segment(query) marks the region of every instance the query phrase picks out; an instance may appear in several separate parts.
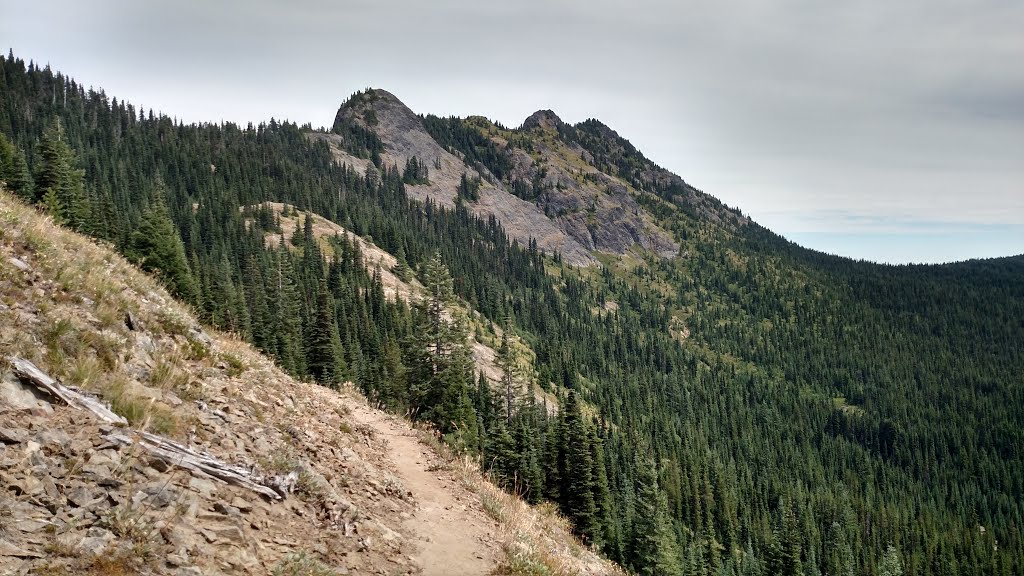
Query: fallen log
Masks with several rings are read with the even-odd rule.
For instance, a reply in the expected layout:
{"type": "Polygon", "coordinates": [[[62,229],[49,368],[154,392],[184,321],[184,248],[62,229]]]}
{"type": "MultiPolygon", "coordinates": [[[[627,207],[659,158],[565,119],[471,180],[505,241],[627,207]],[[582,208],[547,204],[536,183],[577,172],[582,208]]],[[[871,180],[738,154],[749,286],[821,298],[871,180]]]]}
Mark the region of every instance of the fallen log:
{"type": "MultiPolygon", "coordinates": [[[[198,452],[170,439],[144,431],[134,431],[130,433],[115,430],[103,435],[104,439],[115,444],[140,446],[156,458],[169,465],[184,468],[194,472],[201,472],[230,484],[246,488],[276,501],[290,493],[289,487],[275,490],[271,487],[279,483],[273,478],[266,480],[261,476],[243,467],[229,464],[209,454],[198,452]]],[[[8,360],[18,378],[43,390],[55,398],[74,408],[88,411],[104,421],[112,424],[127,425],[127,420],[112,411],[97,398],[75,388],[66,386],[48,375],[26,359],[9,356],[8,360]]]]}
{"type": "Polygon", "coordinates": [[[126,446],[133,445],[141,446],[153,456],[169,465],[201,472],[230,484],[246,488],[275,500],[281,499],[284,495],[262,483],[262,478],[254,474],[246,468],[229,464],[208,454],[195,451],[177,442],[148,432],[138,431],[127,433],[119,431],[112,431],[102,436],[105,440],[126,446]]]}
{"type": "Polygon", "coordinates": [[[72,407],[89,411],[104,421],[109,423],[126,425],[128,420],[112,411],[98,399],[79,390],[62,384],[42,371],[31,362],[22,358],[10,357],[8,359],[16,376],[23,381],[27,382],[41,389],[72,407]]]}

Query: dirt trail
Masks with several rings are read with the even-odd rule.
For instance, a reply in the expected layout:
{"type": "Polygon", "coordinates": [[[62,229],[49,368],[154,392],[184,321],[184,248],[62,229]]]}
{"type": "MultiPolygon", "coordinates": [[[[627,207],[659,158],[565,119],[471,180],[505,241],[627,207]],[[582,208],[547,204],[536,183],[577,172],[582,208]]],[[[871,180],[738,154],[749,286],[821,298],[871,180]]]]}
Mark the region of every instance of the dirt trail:
{"type": "Polygon", "coordinates": [[[353,407],[351,417],[387,438],[388,460],[392,461],[407,490],[411,490],[417,505],[415,513],[403,522],[403,528],[409,532],[417,547],[414,557],[422,568],[425,576],[481,576],[493,573],[499,553],[495,532],[495,524],[483,511],[476,496],[460,484],[450,471],[431,469],[438,459],[429,448],[420,443],[414,431],[404,422],[362,406],[353,407]]]}

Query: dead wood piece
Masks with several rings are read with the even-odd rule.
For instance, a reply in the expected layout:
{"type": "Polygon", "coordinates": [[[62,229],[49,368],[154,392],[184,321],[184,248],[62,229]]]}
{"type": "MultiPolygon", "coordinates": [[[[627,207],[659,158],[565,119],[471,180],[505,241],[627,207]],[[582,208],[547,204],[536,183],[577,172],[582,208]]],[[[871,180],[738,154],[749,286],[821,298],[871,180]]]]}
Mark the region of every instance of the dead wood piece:
{"type": "Polygon", "coordinates": [[[155,457],[170,465],[201,472],[230,484],[242,487],[276,500],[283,496],[270,487],[260,482],[261,478],[245,468],[229,464],[209,454],[198,452],[172,440],[147,432],[126,433],[119,431],[112,431],[102,436],[105,440],[124,445],[139,445],[155,457]]]}
{"type": "Polygon", "coordinates": [[[113,412],[99,400],[79,390],[64,385],[41,370],[28,360],[10,356],[8,359],[16,376],[22,380],[39,388],[70,406],[90,412],[106,422],[117,424],[127,424],[127,419],[113,412]]]}
{"type": "MultiPolygon", "coordinates": [[[[170,465],[201,472],[230,484],[246,488],[275,500],[287,495],[259,482],[262,478],[246,469],[226,463],[208,454],[200,453],[172,440],[150,433],[141,431],[130,434],[115,430],[111,430],[102,436],[104,440],[121,445],[139,444],[152,455],[170,465]]],[[[15,357],[8,357],[14,373],[21,379],[41,389],[72,407],[88,411],[108,423],[127,425],[126,419],[114,413],[99,400],[81,391],[64,385],[45,373],[28,360],[15,357]]]]}

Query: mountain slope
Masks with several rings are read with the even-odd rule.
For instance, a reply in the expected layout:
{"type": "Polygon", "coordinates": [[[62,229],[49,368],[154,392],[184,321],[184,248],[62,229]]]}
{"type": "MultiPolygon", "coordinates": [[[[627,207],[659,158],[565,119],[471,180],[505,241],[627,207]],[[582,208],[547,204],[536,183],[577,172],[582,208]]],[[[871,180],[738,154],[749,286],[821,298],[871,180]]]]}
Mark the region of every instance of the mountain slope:
{"type": "MultiPolygon", "coordinates": [[[[317,133],[273,121],[254,127],[176,124],[17,60],[0,59],[0,130],[13,144],[1,147],[2,172],[23,196],[146,264],[192,301],[205,322],[242,334],[292,374],[330,384],[349,378],[377,403],[421,418],[425,410],[453,444],[482,464],[501,485],[559,509],[588,542],[632,570],[670,574],[875,573],[898,562],[911,574],[1012,574],[1020,571],[1024,493],[1022,358],[1024,269],[1020,258],[923,267],[885,267],[831,257],[793,246],[652,164],[627,142],[594,120],[566,127],[544,112],[523,129],[509,130],[479,118],[421,119],[424,131],[482,178],[459,177],[452,206],[410,199],[408,190],[429,185],[432,159],[414,162],[371,130],[374,117],[337,123],[333,134],[317,133]],[[243,207],[278,201],[324,217],[396,256],[404,253],[411,275],[451,291],[487,319],[477,327],[490,340],[489,325],[501,325],[532,349],[527,373],[512,380],[558,396],[558,415],[526,398],[505,402],[459,358],[443,379],[421,361],[428,314],[390,300],[349,238],[321,247],[312,230],[287,247],[267,247],[267,233],[280,234],[269,214],[246,215],[243,207]],[[596,179],[623,183],[641,212],[609,213],[606,227],[618,245],[592,253],[602,266],[573,267],[509,232],[495,219],[475,217],[489,181],[527,199],[533,219],[560,190],[511,178],[514,156],[530,152],[538,173],[549,164],[593,191],[596,179]],[[38,190],[31,175],[66,175],[60,189],[38,190]],[[679,251],[656,251],[656,234],[669,234],[679,251]],[[165,242],[152,243],[139,230],[158,231],[165,242]],[[41,152],[44,147],[63,160],[54,165],[41,152]]],[[[606,226],[596,215],[619,200],[599,187],[593,227],[606,226]]],[[[548,211],[546,223],[565,234],[558,213],[548,211]]]]}
{"type": "Polygon", "coordinates": [[[59,228],[0,190],[0,347],[6,355],[30,359],[46,372],[96,394],[129,420],[131,428],[158,433],[263,476],[295,474],[294,486],[278,501],[153,457],[138,444],[122,446],[108,438],[116,430],[98,418],[43,395],[3,366],[0,381],[0,513],[0,573],[164,573],[168,574],[373,573],[447,574],[451,566],[466,574],[485,574],[513,559],[538,557],[569,572],[601,573],[614,570],[580,548],[554,518],[537,514],[485,482],[473,466],[434,451],[408,423],[372,408],[352,389],[337,391],[294,380],[238,339],[204,328],[158,284],[103,247],[59,228]],[[507,521],[496,524],[484,507],[507,509],[507,521]]]}
{"type": "MultiPolygon", "coordinates": [[[[389,92],[377,89],[355,95],[339,109],[335,122],[335,131],[344,131],[344,126],[354,124],[376,135],[385,144],[380,156],[385,164],[403,167],[413,157],[429,165],[429,183],[409,185],[406,190],[410,197],[423,201],[429,198],[444,205],[453,206],[457,195],[456,191],[464,174],[471,178],[480,177],[479,173],[436,143],[423,127],[421,119],[389,92]]],[[[543,250],[560,253],[566,261],[575,265],[586,265],[595,262],[584,247],[549,221],[538,208],[504,193],[490,181],[481,184],[479,201],[472,206],[473,212],[483,217],[493,217],[502,223],[507,232],[526,246],[533,238],[543,250]]],[[[340,161],[357,163],[336,152],[340,161]]]]}

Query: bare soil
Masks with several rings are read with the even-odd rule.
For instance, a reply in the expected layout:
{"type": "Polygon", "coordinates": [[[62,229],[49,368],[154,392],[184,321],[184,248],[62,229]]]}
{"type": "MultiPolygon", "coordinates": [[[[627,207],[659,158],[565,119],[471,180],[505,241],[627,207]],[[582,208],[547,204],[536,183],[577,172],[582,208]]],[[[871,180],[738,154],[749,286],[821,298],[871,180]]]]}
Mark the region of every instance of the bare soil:
{"type": "Polygon", "coordinates": [[[386,460],[394,464],[394,472],[407,487],[412,487],[413,498],[416,503],[415,511],[401,525],[417,548],[413,557],[425,576],[446,576],[456,574],[470,576],[491,574],[498,561],[500,552],[497,540],[495,522],[486,516],[476,496],[459,482],[457,475],[439,460],[436,454],[418,440],[418,435],[407,422],[366,407],[355,407],[350,416],[354,421],[369,427],[386,440],[386,460]]]}

